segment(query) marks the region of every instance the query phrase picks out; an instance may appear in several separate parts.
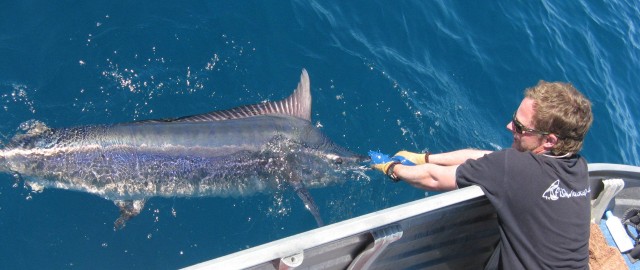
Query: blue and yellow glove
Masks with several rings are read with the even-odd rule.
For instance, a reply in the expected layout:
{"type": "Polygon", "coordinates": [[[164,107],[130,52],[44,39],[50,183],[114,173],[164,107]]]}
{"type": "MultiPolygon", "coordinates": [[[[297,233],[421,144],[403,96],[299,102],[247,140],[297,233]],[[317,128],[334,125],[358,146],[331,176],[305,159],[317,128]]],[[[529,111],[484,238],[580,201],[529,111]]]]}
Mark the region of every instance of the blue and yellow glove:
{"type": "Polygon", "coordinates": [[[389,177],[395,182],[400,181],[397,177],[393,172],[393,167],[398,164],[412,166],[420,164],[424,164],[428,162],[428,154],[422,154],[414,153],[406,151],[401,151],[397,153],[392,157],[382,153],[374,151],[369,151],[369,155],[371,159],[371,164],[372,168],[380,171],[389,177]]]}
{"type": "Polygon", "coordinates": [[[398,164],[402,162],[393,159],[387,155],[380,152],[373,151],[369,151],[369,155],[371,159],[371,164],[372,168],[373,168],[380,171],[385,174],[387,174],[389,169],[393,164],[398,164]]]}
{"type": "Polygon", "coordinates": [[[429,152],[425,153],[416,153],[402,150],[402,151],[397,152],[391,159],[397,160],[402,162],[401,163],[404,165],[419,165],[428,163],[429,156],[430,154],[429,152]],[[408,163],[413,163],[411,164],[406,164],[408,163]]]}

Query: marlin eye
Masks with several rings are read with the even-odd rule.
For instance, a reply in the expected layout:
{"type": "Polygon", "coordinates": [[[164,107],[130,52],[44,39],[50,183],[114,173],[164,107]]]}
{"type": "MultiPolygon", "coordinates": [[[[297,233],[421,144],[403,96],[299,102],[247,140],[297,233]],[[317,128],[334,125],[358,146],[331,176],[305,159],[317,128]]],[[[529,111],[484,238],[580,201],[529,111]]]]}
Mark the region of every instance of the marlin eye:
{"type": "Polygon", "coordinates": [[[339,157],[338,156],[335,160],[334,158],[334,163],[337,164],[341,164],[343,163],[343,159],[339,157]]]}
{"type": "Polygon", "coordinates": [[[335,164],[341,164],[343,163],[343,159],[340,156],[332,154],[328,154],[327,156],[326,154],[326,158],[330,159],[335,164]]]}

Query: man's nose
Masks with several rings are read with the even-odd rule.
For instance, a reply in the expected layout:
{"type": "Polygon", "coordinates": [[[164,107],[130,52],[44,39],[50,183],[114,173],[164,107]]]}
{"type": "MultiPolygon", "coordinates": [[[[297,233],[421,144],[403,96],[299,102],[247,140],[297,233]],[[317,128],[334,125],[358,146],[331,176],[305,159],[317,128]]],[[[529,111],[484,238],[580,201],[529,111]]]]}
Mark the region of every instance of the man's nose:
{"type": "Polygon", "coordinates": [[[506,129],[515,134],[515,131],[513,127],[513,121],[511,121],[506,125],[506,129]]]}

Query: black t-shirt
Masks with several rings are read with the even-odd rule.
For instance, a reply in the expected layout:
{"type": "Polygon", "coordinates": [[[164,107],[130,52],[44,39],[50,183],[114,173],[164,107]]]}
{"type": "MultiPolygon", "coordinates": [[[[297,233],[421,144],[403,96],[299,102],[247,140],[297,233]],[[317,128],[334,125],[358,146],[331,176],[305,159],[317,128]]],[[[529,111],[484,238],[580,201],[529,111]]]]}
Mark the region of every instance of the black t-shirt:
{"type": "Polygon", "coordinates": [[[586,269],[588,265],[588,247],[590,223],[590,191],[586,161],[578,155],[567,158],[558,158],[510,149],[492,153],[476,160],[469,160],[457,168],[456,179],[459,188],[476,184],[480,186],[497,211],[501,237],[500,266],[504,269],[586,269]]]}

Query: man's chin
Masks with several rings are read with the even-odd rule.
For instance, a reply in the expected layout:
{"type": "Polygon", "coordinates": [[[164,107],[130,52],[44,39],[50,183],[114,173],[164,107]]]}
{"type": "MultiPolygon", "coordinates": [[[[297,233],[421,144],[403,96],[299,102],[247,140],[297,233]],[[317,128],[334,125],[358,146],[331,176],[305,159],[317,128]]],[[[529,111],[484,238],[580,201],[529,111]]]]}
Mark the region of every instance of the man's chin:
{"type": "Polygon", "coordinates": [[[514,142],[513,142],[511,147],[516,150],[522,152],[526,151],[527,150],[523,148],[518,142],[514,140],[514,142]]]}

